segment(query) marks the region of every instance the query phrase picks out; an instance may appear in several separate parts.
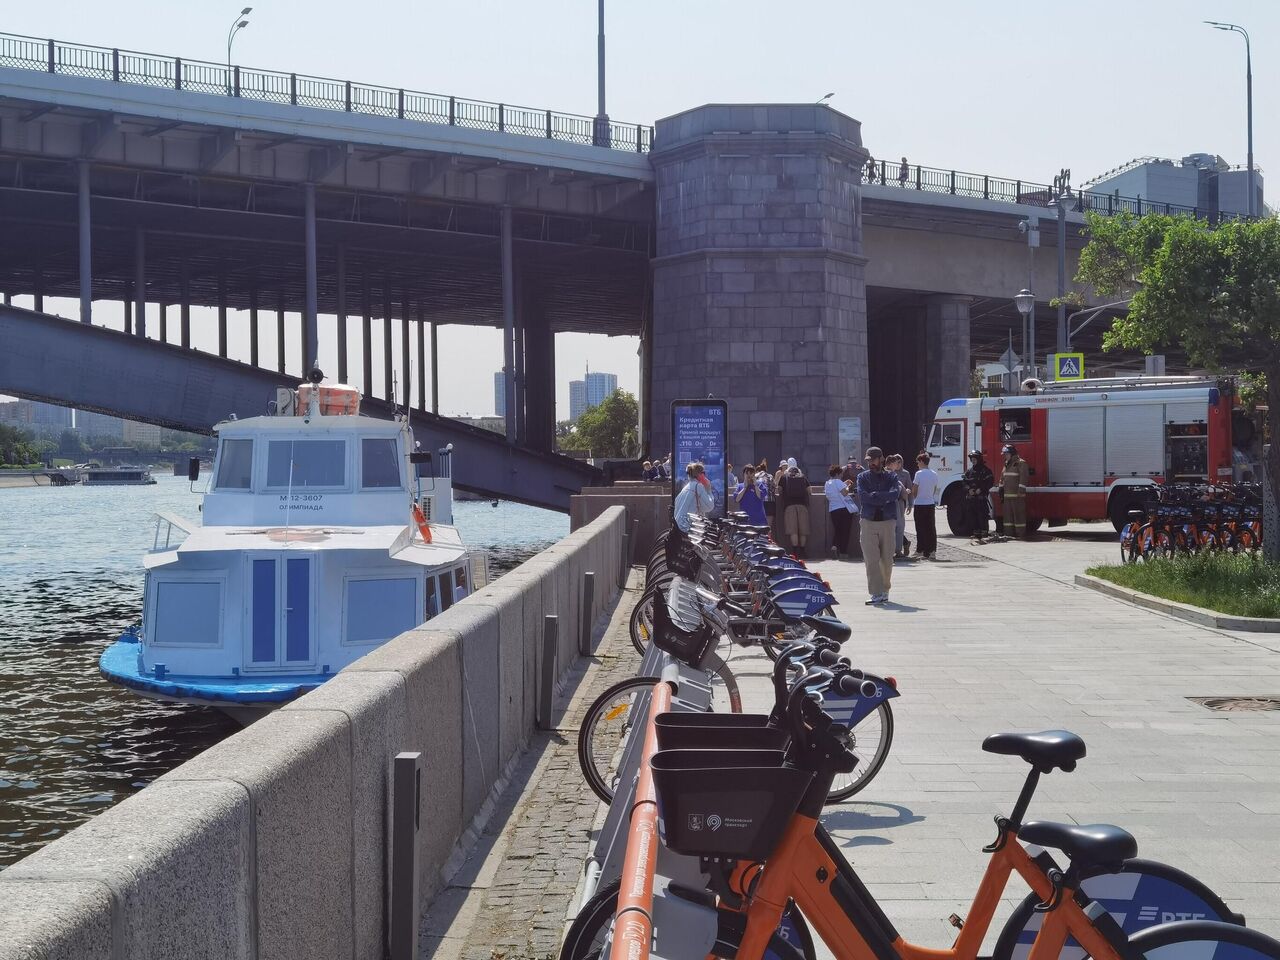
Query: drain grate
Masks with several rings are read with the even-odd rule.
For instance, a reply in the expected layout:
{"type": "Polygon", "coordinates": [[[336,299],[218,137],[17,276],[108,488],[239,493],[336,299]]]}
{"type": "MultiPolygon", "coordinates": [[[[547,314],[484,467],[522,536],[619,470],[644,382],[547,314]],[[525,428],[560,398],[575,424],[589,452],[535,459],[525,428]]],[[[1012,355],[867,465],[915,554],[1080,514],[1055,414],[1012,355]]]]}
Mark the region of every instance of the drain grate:
{"type": "Polygon", "coordinates": [[[1190,701],[1201,705],[1210,710],[1221,712],[1243,712],[1280,711],[1280,697],[1260,696],[1219,696],[1215,697],[1187,697],[1190,701]]]}

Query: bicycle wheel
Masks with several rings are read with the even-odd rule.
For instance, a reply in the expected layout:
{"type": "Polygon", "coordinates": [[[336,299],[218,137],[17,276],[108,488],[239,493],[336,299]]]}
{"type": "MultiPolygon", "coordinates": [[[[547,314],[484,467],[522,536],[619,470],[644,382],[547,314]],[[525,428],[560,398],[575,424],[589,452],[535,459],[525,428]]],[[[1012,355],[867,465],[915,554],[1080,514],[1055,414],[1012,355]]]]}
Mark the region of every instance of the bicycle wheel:
{"type": "MultiPolygon", "coordinates": [[[[595,894],[579,911],[568,931],[559,955],[559,960],[598,960],[608,940],[617,905],[621,881],[615,880],[597,890],[595,894]]],[[[814,960],[815,954],[812,937],[805,921],[795,906],[789,906],[782,925],[772,939],[765,955],[766,960],[814,960]]],[[[733,956],[736,952],[736,944],[719,940],[717,947],[731,947],[732,951],[722,949],[718,955],[733,956]]]]}
{"type": "Polygon", "coordinates": [[[862,790],[879,773],[892,744],[894,725],[890,704],[886,701],[853,728],[854,752],[860,760],[851,773],[837,775],[827,796],[827,803],[835,803],[845,800],[862,790]]]}
{"type": "Polygon", "coordinates": [[[1280,942],[1254,929],[1210,920],[1188,920],[1162,924],[1145,930],[1129,939],[1132,954],[1150,960],[1270,960],[1280,960],[1280,942]]]}
{"type": "Polygon", "coordinates": [[[637,603],[632,612],[629,623],[629,632],[632,644],[642,657],[647,651],[653,628],[652,610],[654,599],[654,591],[647,591],[637,603]]]}
{"type": "Polygon", "coordinates": [[[626,737],[633,724],[642,718],[637,716],[636,707],[641,694],[646,692],[658,681],[651,677],[631,677],[617,683],[605,690],[592,704],[584,717],[578,735],[578,757],[581,770],[593,793],[605,803],[612,802],[619,773],[618,766],[626,737]]]}

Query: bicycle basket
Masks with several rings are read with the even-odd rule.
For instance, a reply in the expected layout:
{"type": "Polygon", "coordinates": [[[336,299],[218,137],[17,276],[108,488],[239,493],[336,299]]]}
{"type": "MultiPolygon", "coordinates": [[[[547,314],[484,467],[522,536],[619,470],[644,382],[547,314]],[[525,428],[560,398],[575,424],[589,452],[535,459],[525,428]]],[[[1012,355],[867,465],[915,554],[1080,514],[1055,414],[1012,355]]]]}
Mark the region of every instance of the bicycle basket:
{"type": "Polygon", "coordinates": [[[668,594],[659,588],[656,592],[653,605],[653,617],[654,631],[652,641],[658,648],[682,663],[695,668],[702,668],[705,659],[714,649],[717,636],[705,625],[700,625],[692,631],[687,631],[673,622],[668,607],[668,594]]]}
{"type": "Polygon", "coordinates": [[[659,809],[660,825],[665,846],[677,854],[750,860],[766,860],[777,845],[813,776],[810,772],[784,766],[782,750],[662,750],[652,756],[651,769],[659,809]]]}
{"type": "Polygon", "coordinates": [[[655,721],[658,750],[680,749],[777,750],[784,749],[789,740],[789,733],[783,728],[768,726],[769,714],[666,713],[658,716],[655,721]]]}
{"type": "Polygon", "coordinates": [[[703,564],[702,557],[695,544],[677,528],[673,527],[665,543],[665,553],[668,570],[690,580],[697,581],[703,564]]]}

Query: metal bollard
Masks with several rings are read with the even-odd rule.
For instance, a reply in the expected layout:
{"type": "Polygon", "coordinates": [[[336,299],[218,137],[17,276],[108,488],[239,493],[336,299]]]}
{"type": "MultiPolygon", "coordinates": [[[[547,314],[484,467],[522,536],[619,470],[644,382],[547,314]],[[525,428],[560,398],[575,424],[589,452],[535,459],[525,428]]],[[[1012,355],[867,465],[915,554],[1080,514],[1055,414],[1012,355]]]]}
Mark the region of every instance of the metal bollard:
{"type": "Polygon", "coordinates": [[[616,586],[620,589],[625,588],[629,571],[629,565],[628,560],[630,553],[630,537],[629,533],[624,532],[621,538],[621,543],[616,586]]]}
{"type": "Polygon", "coordinates": [[[583,578],[579,641],[578,642],[578,651],[581,656],[590,656],[592,652],[593,610],[595,591],[595,572],[585,572],[583,578]]]}
{"type": "Polygon", "coordinates": [[[544,620],[544,627],[541,676],[538,691],[537,723],[539,728],[545,730],[552,729],[553,702],[556,676],[556,663],[558,628],[558,615],[545,615],[544,620]]]}
{"type": "Polygon", "coordinates": [[[419,889],[418,832],[420,827],[422,756],[420,752],[400,752],[395,758],[393,767],[390,950],[390,960],[416,960],[418,953],[421,906],[419,889]]]}
{"type": "Polygon", "coordinates": [[[628,567],[633,566],[642,561],[638,561],[635,555],[638,548],[640,523],[640,519],[635,519],[631,522],[630,545],[629,543],[630,551],[628,567]]]}

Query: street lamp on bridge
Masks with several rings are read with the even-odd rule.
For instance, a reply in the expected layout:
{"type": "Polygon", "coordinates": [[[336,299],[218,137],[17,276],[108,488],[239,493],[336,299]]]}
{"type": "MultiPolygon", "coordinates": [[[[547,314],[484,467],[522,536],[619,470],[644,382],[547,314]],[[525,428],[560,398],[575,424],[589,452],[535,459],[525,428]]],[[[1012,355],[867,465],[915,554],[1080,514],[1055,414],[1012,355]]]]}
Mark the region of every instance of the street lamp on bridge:
{"type": "Polygon", "coordinates": [[[1029,323],[1034,325],[1033,313],[1036,299],[1029,289],[1023,288],[1013,299],[1016,307],[1023,320],[1023,342],[1024,366],[1029,355],[1031,363],[1031,376],[1035,377],[1034,334],[1034,329],[1031,330],[1031,337],[1029,346],[1027,332],[1029,323]]]}
{"type": "Polygon", "coordinates": [[[246,6],[235,19],[229,31],[227,43],[228,88],[230,93],[232,69],[232,47],[235,36],[242,29],[249,25],[248,19],[242,19],[246,17],[251,13],[253,8],[246,6]]]}
{"type": "Polygon", "coordinates": [[[1243,27],[1235,24],[1211,21],[1203,21],[1215,29],[1231,32],[1237,32],[1243,36],[1246,46],[1247,121],[1247,178],[1248,188],[1247,213],[1252,218],[1256,212],[1255,205],[1256,201],[1255,176],[1253,156],[1252,103],[1252,79],[1250,41],[1249,35],[1243,27]]]}

